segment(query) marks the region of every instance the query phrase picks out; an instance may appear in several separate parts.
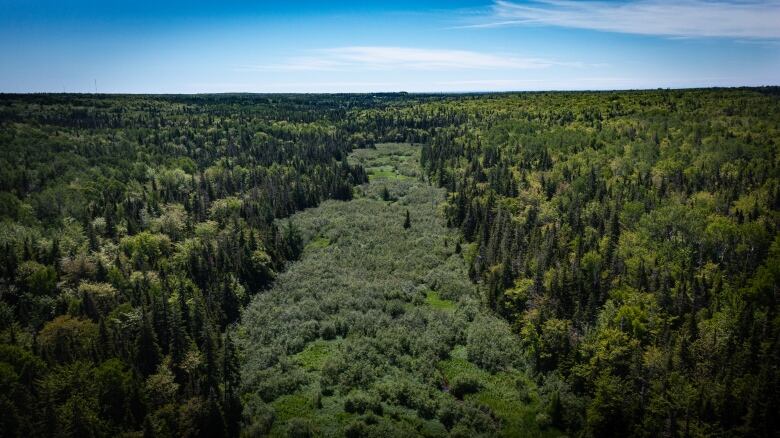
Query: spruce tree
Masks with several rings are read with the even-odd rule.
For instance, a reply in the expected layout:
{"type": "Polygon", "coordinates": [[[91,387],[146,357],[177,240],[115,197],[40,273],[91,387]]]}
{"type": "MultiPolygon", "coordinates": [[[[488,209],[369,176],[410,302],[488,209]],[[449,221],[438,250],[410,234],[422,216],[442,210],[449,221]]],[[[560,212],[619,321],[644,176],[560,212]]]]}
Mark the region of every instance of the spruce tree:
{"type": "Polygon", "coordinates": [[[144,310],[143,315],[141,329],[136,341],[135,356],[135,363],[138,369],[143,376],[148,376],[154,372],[161,359],[161,353],[151,321],[144,310]]]}
{"type": "Polygon", "coordinates": [[[223,408],[228,436],[234,437],[239,435],[242,408],[239,396],[240,374],[240,367],[237,349],[228,331],[225,336],[225,340],[223,348],[223,368],[222,372],[223,382],[223,408]]]}

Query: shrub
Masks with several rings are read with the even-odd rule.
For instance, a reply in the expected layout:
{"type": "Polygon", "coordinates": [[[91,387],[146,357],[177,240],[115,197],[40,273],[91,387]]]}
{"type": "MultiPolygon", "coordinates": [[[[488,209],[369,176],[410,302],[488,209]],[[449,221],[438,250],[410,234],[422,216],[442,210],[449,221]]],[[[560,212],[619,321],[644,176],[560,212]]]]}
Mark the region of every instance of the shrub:
{"type": "Polygon", "coordinates": [[[245,426],[242,432],[242,437],[263,437],[268,435],[275,420],[276,415],[273,407],[263,402],[259,396],[253,394],[244,402],[243,415],[243,422],[245,426]]]}
{"type": "Polygon", "coordinates": [[[288,422],[287,427],[287,436],[290,438],[308,438],[313,437],[317,435],[316,429],[313,424],[309,421],[305,419],[297,418],[293,418],[288,422]]]}
{"type": "Polygon", "coordinates": [[[378,397],[372,394],[369,394],[363,391],[355,390],[348,394],[344,402],[344,408],[345,412],[363,414],[370,411],[378,415],[382,415],[383,411],[382,405],[378,397]]]}
{"type": "Polygon", "coordinates": [[[515,336],[511,332],[507,324],[495,317],[486,315],[481,315],[476,318],[467,331],[467,351],[469,360],[487,370],[494,373],[512,365],[518,349],[515,336]]]}
{"type": "Polygon", "coordinates": [[[450,384],[450,392],[455,398],[462,399],[466,395],[478,392],[481,388],[481,383],[475,378],[471,376],[456,376],[450,384]]]}
{"type": "Polygon", "coordinates": [[[345,428],[344,432],[346,438],[359,438],[366,437],[370,435],[370,430],[368,425],[364,422],[360,420],[357,420],[352,422],[345,428]]]}
{"type": "Polygon", "coordinates": [[[320,325],[320,336],[325,340],[331,340],[337,338],[337,333],[335,324],[331,321],[327,321],[320,325]]]}
{"type": "Polygon", "coordinates": [[[547,413],[541,412],[536,415],[535,420],[538,426],[542,429],[549,427],[552,423],[550,416],[547,413]]]}

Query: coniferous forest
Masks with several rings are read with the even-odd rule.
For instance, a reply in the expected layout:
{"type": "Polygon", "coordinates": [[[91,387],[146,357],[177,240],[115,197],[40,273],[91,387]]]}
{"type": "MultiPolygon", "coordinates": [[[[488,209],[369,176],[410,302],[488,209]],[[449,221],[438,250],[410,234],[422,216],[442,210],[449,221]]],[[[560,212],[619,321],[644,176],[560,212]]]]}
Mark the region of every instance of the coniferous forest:
{"type": "Polygon", "coordinates": [[[11,437],[500,436],[771,437],[780,429],[780,88],[472,94],[287,94],[143,95],[0,94],[0,437],[11,437]]]}

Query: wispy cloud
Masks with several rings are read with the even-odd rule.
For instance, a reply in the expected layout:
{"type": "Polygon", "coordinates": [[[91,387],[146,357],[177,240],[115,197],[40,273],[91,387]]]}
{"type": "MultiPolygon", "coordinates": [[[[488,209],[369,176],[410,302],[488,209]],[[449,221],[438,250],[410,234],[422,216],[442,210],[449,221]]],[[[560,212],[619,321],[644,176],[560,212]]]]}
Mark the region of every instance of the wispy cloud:
{"type": "MultiPolygon", "coordinates": [[[[604,76],[590,76],[584,77],[574,76],[564,79],[545,78],[523,79],[488,79],[443,81],[438,83],[441,89],[468,90],[491,90],[495,91],[520,90],[602,90],[625,89],[642,89],[662,87],[683,88],[709,86],[728,86],[737,78],[716,76],[708,77],[702,77],[693,79],[680,77],[604,76]]],[[[764,85],[760,83],[750,85],[764,85]]]]}
{"type": "Polygon", "coordinates": [[[732,0],[711,1],[697,0],[632,0],[619,2],[555,0],[533,0],[525,2],[496,1],[488,14],[477,22],[462,27],[494,27],[528,25],[546,25],[621,33],[675,37],[719,37],[753,39],[780,39],[780,1],[732,0]]]}
{"type": "Polygon", "coordinates": [[[314,50],[307,56],[299,56],[288,58],[280,63],[238,67],[239,71],[277,70],[286,71],[331,71],[348,70],[353,71],[357,69],[368,70],[418,70],[495,69],[536,69],[554,66],[562,66],[581,67],[583,63],[571,62],[561,62],[549,59],[520,57],[508,54],[495,54],[461,50],[376,46],[351,46],[314,50]]]}

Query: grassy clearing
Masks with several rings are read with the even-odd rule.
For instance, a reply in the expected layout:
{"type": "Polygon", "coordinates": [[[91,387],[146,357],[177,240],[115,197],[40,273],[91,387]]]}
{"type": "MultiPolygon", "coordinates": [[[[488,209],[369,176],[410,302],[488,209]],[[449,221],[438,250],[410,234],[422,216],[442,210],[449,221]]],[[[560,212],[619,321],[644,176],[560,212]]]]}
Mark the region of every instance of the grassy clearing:
{"type": "Polygon", "coordinates": [[[375,149],[362,149],[354,151],[349,157],[350,163],[363,165],[369,174],[369,180],[388,179],[416,179],[420,177],[421,173],[419,166],[419,147],[404,143],[384,143],[382,144],[377,144],[375,149]]]}
{"type": "Polygon", "coordinates": [[[535,417],[540,409],[535,384],[525,373],[517,370],[503,371],[493,374],[480,368],[467,360],[467,354],[465,346],[459,346],[453,349],[450,359],[439,362],[438,367],[447,382],[453,382],[459,380],[472,379],[480,383],[480,388],[476,393],[465,395],[464,400],[473,401],[480,405],[488,406],[502,421],[501,435],[509,437],[550,437],[559,436],[558,432],[554,430],[543,431],[538,429],[535,422],[535,417]]]}
{"type": "Polygon", "coordinates": [[[366,169],[369,177],[369,181],[372,181],[384,179],[408,179],[413,177],[405,175],[398,172],[394,166],[390,165],[384,165],[386,166],[371,167],[366,169]]]}
{"type": "Polygon", "coordinates": [[[429,291],[426,295],[426,304],[436,309],[447,311],[455,311],[455,304],[452,300],[441,299],[438,292],[433,291],[429,291]]]}
{"type": "Polygon", "coordinates": [[[274,408],[277,420],[281,426],[282,424],[293,418],[313,418],[313,411],[310,397],[304,393],[294,393],[296,394],[285,395],[278,398],[272,404],[274,408]]]}
{"type": "Polygon", "coordinates": [[[331,243],[330,239],[326,237],[322,236],[316,236],[307,243],[305,247],[306,250],[311,250],[324,248],[330,245],[331,243]]]}
{"type": "Polygon", "coordinates": [[[321,370],[327,359],[335,352],[339,345],[339,341],[335,340],[330,341],[318,340],[307,345],[304,350],[294,356],[299,364],[308,370],[321,370]]]}

